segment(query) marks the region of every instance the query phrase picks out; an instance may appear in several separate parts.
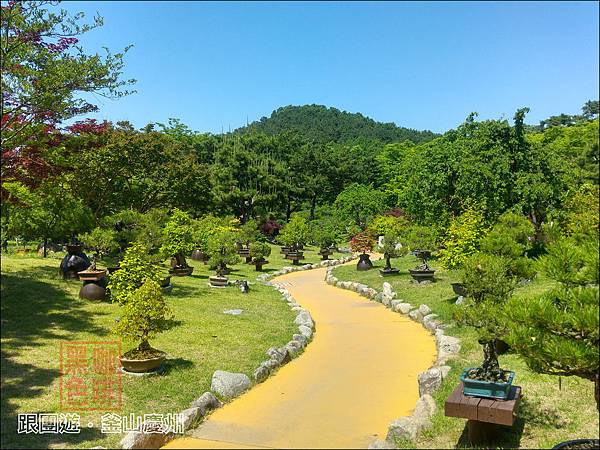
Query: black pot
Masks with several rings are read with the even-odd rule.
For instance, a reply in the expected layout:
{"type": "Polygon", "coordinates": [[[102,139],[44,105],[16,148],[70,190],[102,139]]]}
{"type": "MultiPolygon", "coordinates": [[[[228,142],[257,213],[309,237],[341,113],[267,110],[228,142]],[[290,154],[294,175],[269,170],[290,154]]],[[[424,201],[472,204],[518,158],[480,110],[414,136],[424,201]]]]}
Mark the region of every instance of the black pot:
{"type": "Polygon", "coordinates": [[[559,449],[596,449],[600,448],[600,441],[597,439],[578,439],[576,440],[564,441],[552,447],[552,450],[559,449]]]}
{"type": "Polygon", "coordinates": [[[432,281],[434,280],[434,276],[435,270],[425,270],[413,269],[409,269],[409,272],[412,277],[415,281],[419,283],[428,281],[432,281]]]}
{"type": "Polygon", "coordinates": [[[255,265],[256,269],[256,271],[262,271],[263,265],[265,265],[269,262],[263,259],[259,261],[256,261],[250,262],[255,265]]]}
{"type": "Polygon", "coordinates": [[[83,246],[81,245],[66,245],[68,253],[63,259],[60,264],[60,269],[64,279],[79,279],[78,273],[87,269],[91,266],[91,262],[85,253],[82,252],[83,246]]]}
{"type": "Polygon", "coordinates": [[[369,270],[374,267],[370,259],[370,255],[368,254],[362,254],[360,255],[359,256],[359,260],[357,264],[357,270],[360,271],[364,271],[369,270]]]}
{"type": "Polygon", "coordinates": [[[228,284],[228,279],[225,277],[218,276],[214,275],[216,276],[210,276],[209,278],[209,282],[211,286],[216,287],[226,287],[228,284]]]}

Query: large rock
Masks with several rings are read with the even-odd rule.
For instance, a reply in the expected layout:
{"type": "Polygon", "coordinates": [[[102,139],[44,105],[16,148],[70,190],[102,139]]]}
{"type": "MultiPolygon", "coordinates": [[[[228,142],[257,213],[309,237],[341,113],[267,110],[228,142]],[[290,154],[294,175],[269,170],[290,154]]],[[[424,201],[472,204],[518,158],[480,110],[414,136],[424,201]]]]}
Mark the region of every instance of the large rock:
{"type": "Polygon", "coordinates": [[[167,433],[145,433],[137,431],[132,431],[127,433],[120,443],[122,449],[158,449],[162,447],[167,443],[175,438],[175,433],[171,432],[167,433]]]}
{"type": "Polygon", "coordinates": [[[435,314],[429,314],[425,316],[424,316],[422,322],[425,328],[433,332],[441,323],[441,321],[436,319],[438,316],[435,314]]]}
{"type": "Polygon", "coordinates": [[[390,423],[386,440],[393,442],[394,438],[414,441],[423,426],[422,422],[412,416],[398,418],[390,423]]]}
{"type": "Polygon", "coordinates": [[[412,307],[413,306],[409,303],[399,303],[395,306],[394,310],[403,314],[408,314],[410,311],[412,307]]]}
{"type": "Polygon", "coordinates": [[[415,309],[411,310],[408,315],[413,320],[420,322],[422,321],[423,317],[418,307],[415,309]]]}
{"type": "Polygon", "coordinates": [[[427,423],[432,416],[435,412],[437,407],[435,401],[432,396],[428,394],[423,394],[416,403],[412,416],[423,423],[427,423]]]}
{"type": "Polygon", "coordinates": [[[385,440],[378,439],[374,441],[368,446],[368,449],[397,449],[397,446],[393,443],[389,441],[385,440]]]}
{"type": "Polygon", "coordinates": [[[454,357],[459,353],[460,349],[460,340],[454,337],[441,334],[437,334],[440,330],[436,330],[436,336],[436,341],[438,349],[438,355],[437,364],[440,365],[444,364],[450,359],[454,357]]]}
{"type": "Polygon", "coordinates": [[[305,347],[307,343],[307,339],[304,335],[300,334],[293,334],[292,339],[295,341],[299,342],[304,347],[305,347]]]}
{"type": "Polygon", "coordinates": [[[430,394],[439,388],[442,382],[442,374],[439,368],[434,367],[418,375],[418,383],[419,395],[422,396],[426,394],[430,394]]]}
{"type": "Polygon", "coordinates": [[[422,304],[419,307],[419,311],[422,316],[424,317],[432,313],[432,312],[428,305],[422,304]]]}
{"type": "Polygon", "coordinates": [[[384,295],[382,294],[384,293],[378,293],[374,296],[373,300],[378,302],[381,303],[382,303],[384,295]]]}
{"type": "Polygon", "coordinates": [[[298,328],[300,333],[308,339],[311,339],[313,332],[311,328],[305,325],[300,325],[298,328]]]}
{"type": "Polygon", "coordinates": [[[279,366],[291,360],[290,355],[285,347],[277,348],[272,347],[267,350],[266,354],[273,360],[277,362],[279,366]]]}
{"type": "Polygon", "coordinates": [[[290,355],[294,357],[304,348],[302,344],[297,341],[293,340],[289,342],[288,342],[285,347],[290,355]]]}
{"type": "Polygon", "coordinates": [[[184,431],[187,431],[193,427],[198,420],[202,415],[200,411],[200,408],[196,407],[192,407],[187,409],[180,412],[181,418],[182,418],[184,431]]]}
{"type": "Polygon", "coordinates": [[[296,317],[295,321],[293,322],[297,325],[304,325],[310,328],[314,328],[314,323],[310,314],[308,311],[303,311],[305,312],[300,312],[296,317]]]}
{"type": "Polygon", "coordinates": [[[396,293],[389,282],[384,282],[383,285],[382,291],[384,295],[390,298],[390,300],[396,297],[396,293]]]}
{"type": "Polygon", "coordinates": [[[209,411],[221,407],[222,403],[210,392],[204,392],[199,398],[195,400],[191,403],[191,407],[199,408],[200,415],[204,415],[209,411]]]}
{"type": "Polygon", "coordinates": [[[262,364],[254,371],[253,376],[256,382],[260,383],[264,381],[269,376],[271,371],[269,367],[267,367],[264,363],[260,363],[262,364]]]}
{"type": "Polygon", "coordinates": [[[217,370],[214,373],[212,377],[211,390],[224,398],[234,398],[246,391],[251,387],[251,381],[249,377],[242,373],[235,373],[217,370]]]}

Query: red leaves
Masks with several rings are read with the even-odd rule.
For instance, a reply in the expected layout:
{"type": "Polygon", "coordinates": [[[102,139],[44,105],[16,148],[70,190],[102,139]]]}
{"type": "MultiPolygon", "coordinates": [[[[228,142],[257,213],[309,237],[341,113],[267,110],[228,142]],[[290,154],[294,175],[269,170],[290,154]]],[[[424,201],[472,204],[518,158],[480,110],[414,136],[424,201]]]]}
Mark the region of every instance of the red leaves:
{"type": "Polygon", "coordinates": [[[76,135],[89,134],[101,134],[105,132],[109,127],[109,122],[105,121],[101,123],[97,123],[96,119],[88,119],[90,118],[84,120],[75,122],[74,124],[70,125],[64,128],[72,134],[76,135]]]}

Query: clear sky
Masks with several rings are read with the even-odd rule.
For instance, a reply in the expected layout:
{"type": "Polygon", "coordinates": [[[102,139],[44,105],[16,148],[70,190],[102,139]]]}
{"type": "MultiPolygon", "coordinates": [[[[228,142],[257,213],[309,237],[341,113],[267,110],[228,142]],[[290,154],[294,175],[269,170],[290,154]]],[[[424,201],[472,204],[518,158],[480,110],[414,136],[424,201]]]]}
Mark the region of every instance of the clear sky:
{"type": "Polygon", "coordinates": [[[106,25],[84,36],[82,43],[89,52],[105,46],[115,52],[129,44],[135,45],[126,56],[126,76],[137,79],[136,94],[116,101],[102,100],[97,119],[130,120],[136,127],[177,117],[195,130],[215,132],[233,129],[269,114],[279,106],[317,103],[363,114],[382,122],[394,122],[401,126],[442,132],[459,125],[472,110],[480,113],[480,118],[511,118],[518,107],[529,106],[528,124],[558,113],[579,113],[582,103],[599,97],[599,2],[247,2],[138,2],[68,2],[60,5],[71,11],[84,11],[90,17],[97,11],[104,17],[106,25]]]}

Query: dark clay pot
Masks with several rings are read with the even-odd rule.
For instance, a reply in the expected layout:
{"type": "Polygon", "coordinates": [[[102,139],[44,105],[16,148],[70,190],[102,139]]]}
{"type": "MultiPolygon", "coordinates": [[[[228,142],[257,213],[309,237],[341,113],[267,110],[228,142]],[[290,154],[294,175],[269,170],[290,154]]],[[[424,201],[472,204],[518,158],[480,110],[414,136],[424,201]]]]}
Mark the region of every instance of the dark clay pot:
{"type": "Polygon", "coordinates": [[[98,301],[104,300],[106,298],[107,290],[106,288],[108,284],[106,277],[101,278],[101,279],[93,281],[85,281],[79,292],[79,298],[84,299],[98,301]]]}
{"type": "Polygon", "coordinates": [[[428,281],[432,281],[434,280],[434,276],[435,270],[427,270],[409,269],[409,272],[414,280],[419,283],[428,281]]]}
{"type": "Polygon", "coordinates": [[[82,252],[83,246],[79,245],[66,245],[68,253],[63,259],[60,264],[60,269],[64,279],[79,279],[78,272],[85,270],[91,266],[91,262],[85,253],[82,252]]]}
{"type": "Polygon", "coordinates": [[[264,260],[250,262],[255,265],[256,271],[262,271],[263,265],[265,265],[269,262],[267,261],[263,259],[264,260]]]}
{"type": "Polygon", "coordinates": [[[144,373],[151,372],[159,368],[164,362],[166,358],[166,353],[161,352],[161,354],[149,359],[137,360],[131,359],[127,359],[122,356],[118,357],[124,370],[128,372],[139,373],[144,373]]]}
{"type": "Polygon", "coordinates": [[[374,267],[370,259],[370,255],[368,254],[362,254],[360,255],[359,256],[359,260],[357,264],[357,270],[360,271],[364,271],[369,270],[374,267]]]}
{"type": "Polygon", "coordinates": [[[203,261],[203,262],[208,260],[208,258],[201,250],[197,249],[192,252],[190,257],[192,260],[199,261],[203,261]]]}
{"type": "Polygon", "coordinates": [[[227,277],[215,276],[210,276],[209,278],[209,282],[211,286],[216,287],[224,287],[228,285],[228,281],[227,277]]]}
{"type": "Polygon", "coordinates": [[[576,440],[564,441],[552,447],[552,450],[565,449],[596,449],[600,448],[600,440],[596,439],[578,439],[576,440]]]}
{"type": "Polygon", "coordinates": [[[170,275],[181,276],[188,276],[192,274],[194,268],[190,266],[186,267],[174,267],[169,270],[170,275]]]}

